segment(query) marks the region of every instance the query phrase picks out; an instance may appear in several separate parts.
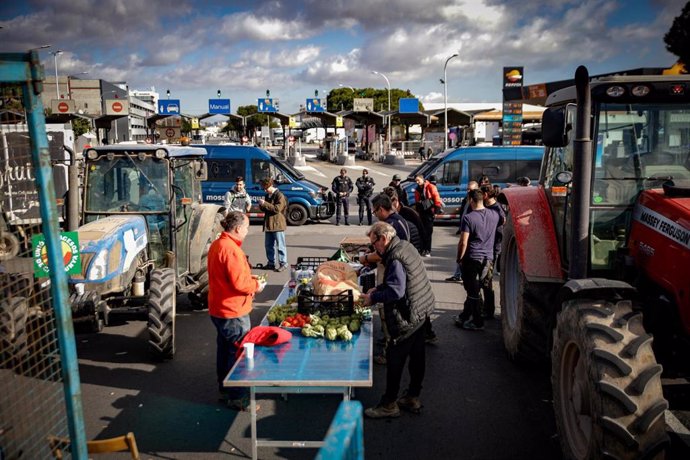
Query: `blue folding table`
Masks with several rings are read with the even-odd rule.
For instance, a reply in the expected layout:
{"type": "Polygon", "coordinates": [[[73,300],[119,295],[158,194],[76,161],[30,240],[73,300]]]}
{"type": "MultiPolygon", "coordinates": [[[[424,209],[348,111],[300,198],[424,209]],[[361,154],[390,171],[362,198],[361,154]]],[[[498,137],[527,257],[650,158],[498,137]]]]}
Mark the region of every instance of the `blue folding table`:
{"type": "MultiPolygon", "coordinates": [[[[243,354],[230,371],[224,382],[224,386],[250,387],[250,395],[252,458],[257,459],[257,447],[268,447],[317,448],[323,445],[323,441],[289,441],[258,439],[257,435],[256,402],[256,394],[261,393],[285,394],[290,393],[341,393],[344,400],[349,400],[353,387],[372,387],[372,358],[373,346],[371,321],[365,321],[358,333],[353,334],[353,340],[349,342],[339,341],[328,341],[322,338],[309,338],[302,336],[296,328],[289,342],[271,347],[256,346],[254,350],[254,360],[248,360],[243,354]]],[[[274,304],[283,304],[288,296],[288,288],[284,287],[274,304]]],[[[261,325],[267,325],[267,317],[263,318],[261,325]]]]}

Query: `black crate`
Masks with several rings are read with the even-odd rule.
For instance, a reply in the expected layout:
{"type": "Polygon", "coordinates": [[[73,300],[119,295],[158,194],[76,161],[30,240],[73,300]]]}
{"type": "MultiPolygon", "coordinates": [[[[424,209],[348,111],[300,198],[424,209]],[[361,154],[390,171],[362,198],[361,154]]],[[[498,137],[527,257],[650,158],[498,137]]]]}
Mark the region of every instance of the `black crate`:
{"type": "Polygon", "coordinates": [[[318,266],[325,262],[329,260],[327,257],[316,257],[307,256],[303,257],[298,257],[296,266],[301,267],[304,269],[308,269],[317,270],[318,266]]]}
{"type": "Polygon", "coordinates": [[[376,272],[370,272],[365,274],[364,274],[359,277],[359,282],[362,288],[361,290],[362,294],[367,292],[372,288],[376,287],[376,272]]]}
{"type": "Polygon", "coordinates": [[[305,314],[312,314],[317,313],[321,315],[327,315],[332,317],[351,316],[354,312],[353,290],[349,290],[343,293],[330,295],[298,294],[298,313],[305,314]]]}

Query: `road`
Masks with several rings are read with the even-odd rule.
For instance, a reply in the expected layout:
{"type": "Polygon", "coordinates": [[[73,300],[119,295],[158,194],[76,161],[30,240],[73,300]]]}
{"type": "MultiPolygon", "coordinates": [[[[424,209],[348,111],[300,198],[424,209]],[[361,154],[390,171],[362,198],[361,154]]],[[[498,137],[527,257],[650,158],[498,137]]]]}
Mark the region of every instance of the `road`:
{"type": "MultiPolygon", "coordinates": [[[[434,256],[424,260],[438,303],[432,320],[440,342],[427,346],[427,370],[421,399],[424,405],[421,415],[405,414],[396,420],[364,420],[365,453],[367,459],[559,459],[560,453],[553,415],[549,378],[544,370],[519,368],[506,359],[502,344],[499,320],[489,321],[484,332],[461,331],[453,325],[453,316],[458,314],[466,294],[460,284],[443,282],[452,270],[456,240],[454,225],[438,226],[434,234],[434,256]]],[[[245,458],[250,455],[249,414],[234,412],[218,404],[215,377],[215,331],[205,311],[193,311],[183,295],[178,300],[176,359],[163,363],[152,362],[147,354],[145,322],[125,317],[99,334],[80,334],[77,342],[87,435],[89,439],[119,435],[133,430],[144,459],[188,459],[245,458]]],[[[260,400],[259,436],[277,439],[322,439],[340,401],[336,396],[290,395],[288,400],[273,396],[260,400]]],[[[365,227],[354,225],[337,227],[328,221],[287,228],[288,260],[294,264],[298,256],[331,256],[344,236],[364,235],[365,227]]],[[[257,325],[290,275],[270,272],[268,288],[257,297],[251,323],[257,325]]],[[[376,404],[384,388],[385,366],[374,366],[374,388],[358,390],[355,397],[366,407],[376,404]]],[[[415,166],[396,167],[363,163],[349,169],[354,180],[363,164],[371,171],[379,190],[395,172],[405,173],[415,166]]],[[[243,247],[253,263],[265,261],[261,227],[253,224],[243,247]]],[[[304,171],[309,178],[326,185],[341,167],[310,160],[304,171]]],[[[313,458],[315,450],[259,448],[260,459],[313,458]]],[[[353,216],[358,211],[351,205],[353,216]]]]}

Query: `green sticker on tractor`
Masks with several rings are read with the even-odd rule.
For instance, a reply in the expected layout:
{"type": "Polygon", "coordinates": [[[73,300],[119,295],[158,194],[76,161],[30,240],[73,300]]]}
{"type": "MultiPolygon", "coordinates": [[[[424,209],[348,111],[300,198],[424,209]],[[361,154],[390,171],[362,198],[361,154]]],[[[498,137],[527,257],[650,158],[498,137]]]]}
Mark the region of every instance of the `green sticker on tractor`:
{"type": "MultiPolygon", "coordinates": [[[[78,232],[61,232],[60,239],[65,272],[70,275],[76,275],[81,274],[82,270],[78,238],[78,232]]],[[[32,237],[32,242],[34,266],[34,272],[36,277],[48,277],[50,272],[48,264],[48,256],[46,243],[43,234],[39,234],[32,237]]]]}

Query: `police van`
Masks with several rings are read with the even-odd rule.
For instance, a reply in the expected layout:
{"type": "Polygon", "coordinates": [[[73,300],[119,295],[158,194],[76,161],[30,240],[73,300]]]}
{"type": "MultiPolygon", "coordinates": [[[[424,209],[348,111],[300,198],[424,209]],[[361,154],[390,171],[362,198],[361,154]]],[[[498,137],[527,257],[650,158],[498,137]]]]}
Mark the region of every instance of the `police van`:
{"type": "Polygon", "coordinates": [[[492,184],[502,188],[509,184],[514,184],[519,177],[525,176],[534,181],[538,179],[544,149],[543,146],[503,146],[481,147],[462,147],[452,150],[447,150],[436,155],[422,164],[408,176],[402,185],[410,203],[414,203],[414,191],[417,186],[414,181],[415,175],[422,174],[427,180],[434,175],[439,193],[444,203],[444,212],[436,217],[446,219],[457,219],[460,212],[460,203],[466,195],[468,182],[472,180],[478,181],[484,175],[488,176],[492,184]]]}
{"type": "Polygon", "coordinates": [[[330,198],[328,188],[307,180],[303,174],[285,161],[272,155],[259,147],[236,145],[207,145],[198,145],[205,148],[209,154],[205,157],[208,173],[208,179],[202,183],[202,198],[204,202],[223,205],[225,193],[233,187],[238,176],[244,177],[246,189],[252,200],[252,206],[248,214],[249,218],[264,218],[258,206],[258,201],[266,195],[260,184],[261,180],[269,177],[273,179],[276,186],[285,196],[288,202],[287,220],[290,225],[302,225],[308,220],[328,220],[335,212],[335,203],[330,198]]]}

